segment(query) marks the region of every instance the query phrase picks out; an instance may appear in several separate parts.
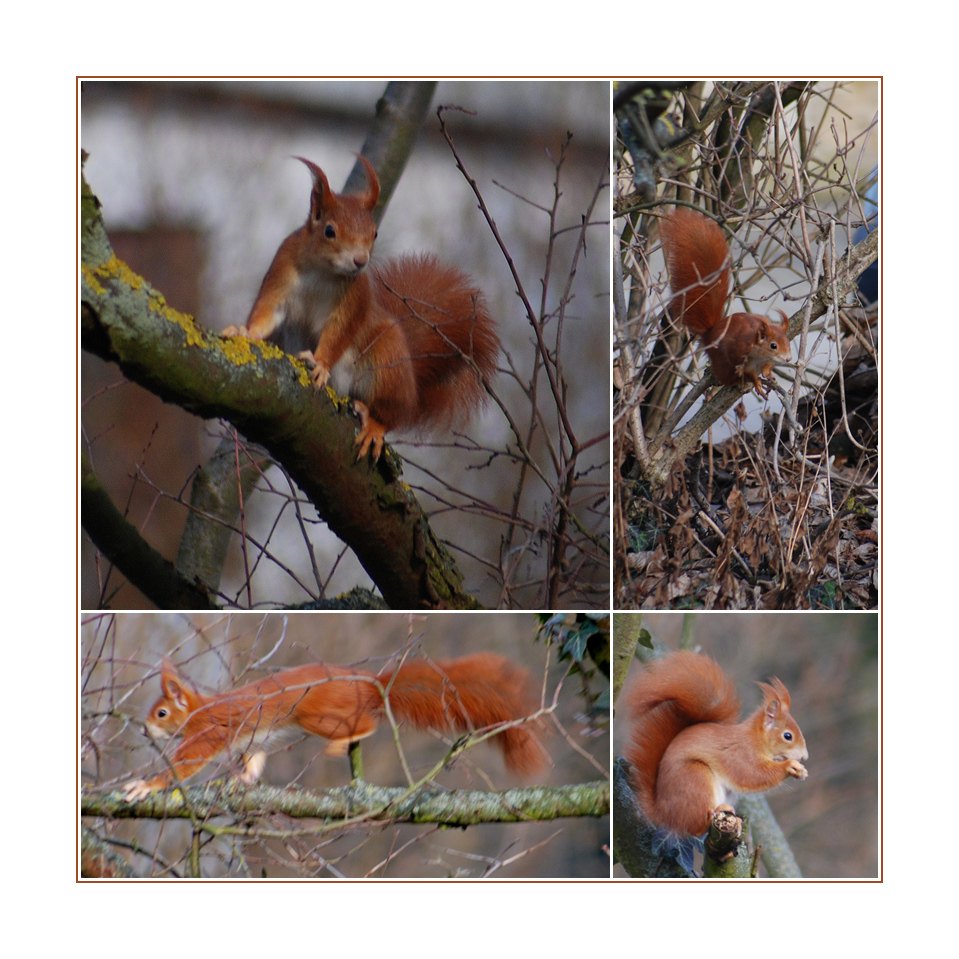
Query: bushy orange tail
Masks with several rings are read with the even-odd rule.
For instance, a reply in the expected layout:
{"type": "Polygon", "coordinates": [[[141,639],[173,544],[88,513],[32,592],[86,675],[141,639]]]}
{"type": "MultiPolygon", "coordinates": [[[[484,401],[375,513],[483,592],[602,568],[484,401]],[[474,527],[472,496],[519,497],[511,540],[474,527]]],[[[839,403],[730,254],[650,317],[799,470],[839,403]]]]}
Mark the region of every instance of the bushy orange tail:
{"type": "MultiPolygon", "coordinates": [[[[509,659],[490,653],[482,653],[447,661],[412,660],[403,664],[395,672],[386,670],[377,677],[386,689],[392,714],[422,729],[453,729],[460,732],[469,732],[521,719],[535,711],[528,674],[509,659]]],[[[517,725],[503,730],[490,741],[502,749],[506,767],[525,776],[542,768],[546,760],[545,751],[526,725],[517,725]]]]}
{"type": "Polygon", "coordinates": [[[392,427],[446,425],[464,420],[487,399],[482,378],[491,378],[496,371],[500,345],[495,323],[488,313],[484,297],[469,277],[456,267],[441,263],[433,255],[407,255],[372,268],[378,302],[401,329],[416,386],[416,396],[408,422],[399,422],[390,408],[391,398],[378,399],[374,394],[370,402],[370,414],[392,427]]]}
{"type": "Polygon", "coordinates": [[[684,207],[679,207],[661,221],[661,231],[673,297],[671,311],[676,320],[682,323],[695,335],[703,335],[723,318],[730,282],[729,247],[721,228],[712,220],[697,211],[684,207]]]}

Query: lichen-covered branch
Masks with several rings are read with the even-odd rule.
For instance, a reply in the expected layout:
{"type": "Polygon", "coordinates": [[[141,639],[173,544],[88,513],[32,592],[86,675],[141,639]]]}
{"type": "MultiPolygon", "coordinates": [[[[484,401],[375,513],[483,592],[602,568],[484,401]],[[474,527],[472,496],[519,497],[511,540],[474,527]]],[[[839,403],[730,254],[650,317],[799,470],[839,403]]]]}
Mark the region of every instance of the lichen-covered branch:
{"type": "Polygon", "coordinates": [[[81,796],[81,816],[108,816],[112,818],[205,819],[214,816],[242,816],[267,812],[299,819],[322,819],[333,829],[354,821],[432,823],[463,827],[480,823],[536,821],[585,816],[601,817],[609,814],[609,782],[602,781],[564,786],[538,786],[495,792],[435,789],[428,786],[411,793],[408,789],[379,787],[364,782],[320,792],[258,785],[250,787],[215,780],[201,785],[156,793],[137,803],[125,802],[117,791],[84,791],[81,796]]]}

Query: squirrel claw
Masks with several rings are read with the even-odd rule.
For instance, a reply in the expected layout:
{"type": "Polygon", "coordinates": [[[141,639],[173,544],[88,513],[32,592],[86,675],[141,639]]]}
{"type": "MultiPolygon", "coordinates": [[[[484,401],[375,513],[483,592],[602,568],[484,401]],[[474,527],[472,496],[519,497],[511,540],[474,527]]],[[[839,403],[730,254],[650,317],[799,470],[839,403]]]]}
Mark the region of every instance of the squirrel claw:
{"type": "MultiPolygon", "coordinates": [[[[381,429],[362,427],[354,443],[360,447],[355,461],[358,462],[365,458],[368,452],[372,449],[372,457],[373,463],[377,462],[381,455],[384,442],[384,436],[385,430],[381,429]]],[[[374,423],[374,427],[379,425],[374,423]]]]}
{"type": "Polygon", "coordinates": [[[356,458],[356,462],[361,461],[372,447],[372,457],[374,464],[379,460],[385,440],[386,427],[375,420],[371,417],[368,407],[360,401],[354,399],[354,408],[361,421],[361,427],[354,443],[360,448],[356,458]]]}

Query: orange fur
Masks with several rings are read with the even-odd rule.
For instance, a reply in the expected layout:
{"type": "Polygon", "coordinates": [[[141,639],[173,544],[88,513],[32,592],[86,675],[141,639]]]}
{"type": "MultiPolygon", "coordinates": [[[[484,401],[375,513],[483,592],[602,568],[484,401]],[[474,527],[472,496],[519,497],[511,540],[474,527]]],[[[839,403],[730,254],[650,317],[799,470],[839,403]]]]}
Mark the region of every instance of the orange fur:
{"type": "Polygon", "coordinates": [[[758,684],[763,692],[764,704],[743,722],[737,722],[741,705],[734,686],[716,662],[704,656],[685,651],[669,655],[651,664],[627,694],[623,702],[631,717],[630,742],[625,756],[630,764],[630,783],[648,821],[665,831],[682,836],[700,836],[706,832],[716,808],[729,803],[739,794],[761,792],[774,788],[790,777],[805,779],[808,773],[799,761],[808,759],[804,738],[790,711],[790,694],[778,679],[758,684]]]}
{"type": "MultiPolygon", "coordinates": [[[[245,767],[241,780],[254,783],[264,768],[267,747],[289,740],[304,732],[330,740],[327,753],[344,754],[350,744],[374,733],[385,711],[384,691],[394,720],[408,722],[416,728],[470,732],[513,722],[534,711],[527,673],[509,660],[488,652],[448,661],[413,660],[375,674],[347,667],[318,663],[285,670],[230,691],[208,696],[201,693],[166,660],[161,669],[162,694],[151,709],[145,726],[159,740],[179,739],[170,767],[150,780],[135,780],[124,786],[127,798],[134,801],[192,775],[224,751],[242,754],[245,767]]],[[[545,756],[540,744],[526,727],[519,725],[503,729],[491,740],[501,748],[508,769],[528,775],[542,767],[545,756]]]]}
{"type": "Polygon", "coordinates": [[[660,222],[673,297],[671,308],[672,314],[700,339],[709,357],[717,382],[727,386],[741,386],[747,378],[760,395],[766,395],[759,376],[769,376],[776,363],[787,362],[790,356],[789,327],[785,313],[779,311],[783,322],[774,325],[767,317],[744,313],[723,316],[731,278],[729,248],[721,229],[716,223],[699,212],[680,206],[660,222]]]}
{"type": "Polygon", "coordinates": [[[273,339],[311,364],[313,384],[318,388],[329,382],[353,398],[361,421],[359,458],[372,448],[374,460],[379,457],[386,432],[396,429],[417,429],[463,421],[485,401],[484,379],[494,376],[501,343],[483,297],[466,274],[429,256],[405,256],[378,266],[370,262],[377,231],[372,215],[379,196],[379,180],[371,164],[361,156],[368,180],[364,193],[340,195],[331,191],[323,170],[302,157],[314,180],[307,223],[283,241],[266,275],[245,327],[229,327],[223,335],[245,335],[253,339],[273,339]]]}

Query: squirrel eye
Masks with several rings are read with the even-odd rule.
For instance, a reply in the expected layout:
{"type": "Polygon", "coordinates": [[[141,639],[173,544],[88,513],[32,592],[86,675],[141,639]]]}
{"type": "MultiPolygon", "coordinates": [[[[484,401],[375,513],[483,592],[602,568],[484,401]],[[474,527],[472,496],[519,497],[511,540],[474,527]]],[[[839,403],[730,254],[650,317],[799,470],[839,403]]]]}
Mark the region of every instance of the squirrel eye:
{"type": "Polygon", "coordinates": [[[775,341],[771,341],[770,345],[770,349],[775,352],[776,351],[778,351],[778,345],[775,341]]]}
{"type": "Polygon", "coordinates": [[[328,224],[325,228],[324,232],[324,236],[328,239],[336,239],[336,233],[335,229],[332,225],[328,224]]]}
{"type": "Polygon", "coordinates": [[[787,731],[786,730],[783,734],[783,738],[787,741],[791,742],[793,740],[793,736],[791,732],[787,731]]]}
{"type": "Polygon", "coordinates": [[[164,708],[162,708],[157,711],[157,717],[162,719],[166,717],[168,711],[164,708]]]}

